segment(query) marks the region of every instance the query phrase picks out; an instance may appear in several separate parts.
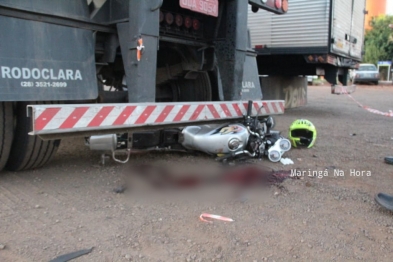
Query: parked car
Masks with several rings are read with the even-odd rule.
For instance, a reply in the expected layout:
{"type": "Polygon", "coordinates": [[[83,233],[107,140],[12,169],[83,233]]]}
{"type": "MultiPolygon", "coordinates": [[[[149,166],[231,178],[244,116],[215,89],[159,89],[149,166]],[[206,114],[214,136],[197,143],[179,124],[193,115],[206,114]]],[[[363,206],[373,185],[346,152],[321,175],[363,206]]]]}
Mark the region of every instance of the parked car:
{"type": "Polygon", "coordinates": [[[379,73],[377,67],[373,64],[360,64],[358,69],[354,72],[353,79],[353,83],[370,82],[376,85],[378,85],[379,77],[379,73]]]}
{"type": "Polygon", "coordinates": [[[310,84],[311,85],[315,79],[318,79],[318,76],[314,75],[315,76],[309,75],[307,75],[307,80],[308,84],[310,84]]]}

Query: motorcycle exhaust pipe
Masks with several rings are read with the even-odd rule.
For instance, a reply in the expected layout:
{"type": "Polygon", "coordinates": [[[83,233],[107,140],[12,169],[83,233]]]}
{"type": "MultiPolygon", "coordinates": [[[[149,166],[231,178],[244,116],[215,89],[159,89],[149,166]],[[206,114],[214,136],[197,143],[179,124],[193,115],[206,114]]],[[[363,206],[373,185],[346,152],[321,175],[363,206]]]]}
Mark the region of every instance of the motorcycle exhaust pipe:
{"type": "Polygon", "coordinates": [[[235,154],[237,157],[237,155],[246,154],[250,156],[251,157],[255,157],[256,155],[255,151],[254,153],[250,153],[249,151],[245,150],[237,152],[235,154]]]}

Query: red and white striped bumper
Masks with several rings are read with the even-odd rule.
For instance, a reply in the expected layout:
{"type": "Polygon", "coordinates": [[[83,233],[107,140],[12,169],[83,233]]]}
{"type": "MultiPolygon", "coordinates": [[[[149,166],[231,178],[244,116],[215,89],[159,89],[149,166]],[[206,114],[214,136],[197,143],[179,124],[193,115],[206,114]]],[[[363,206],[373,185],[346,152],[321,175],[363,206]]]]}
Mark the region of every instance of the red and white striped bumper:
{"type": "MultiPolygon", "coordinates": [[[[29,113],[33,120],[33,129],[30,134],[35,135],[58,134],[66,133],[89,132],[98,132],[108,130],[117,130],[134,128],[138,127],[165,126],[172,126],[189,125],[195,123],[208,123],[216,121],[240,119],[247,111],[247,102],[243,101],[229,101],[227,102],[206,102],[174,103],[148,103],[126,104],[95,104],[73,105],[28,105],[29,113]]],[[[279,100],[277,101],[257,101],[253,103],[252,115],[255,116],[259,110],[259,116],[269,115],[284,114],[285,101],[279,100]]]]}

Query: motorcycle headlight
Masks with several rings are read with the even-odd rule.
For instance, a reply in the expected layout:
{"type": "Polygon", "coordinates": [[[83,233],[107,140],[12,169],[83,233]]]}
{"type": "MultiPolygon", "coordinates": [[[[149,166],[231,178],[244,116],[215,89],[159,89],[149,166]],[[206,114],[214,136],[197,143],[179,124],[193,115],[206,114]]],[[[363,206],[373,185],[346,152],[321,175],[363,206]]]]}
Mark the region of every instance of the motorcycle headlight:
{"type": "Polygon", "coordinates": [[[280,160],[283,154],[291,148],[291,144],[289,140],[284,138],[279,138],[267,151],[267,155],[270,161],[275,162],[281,161],[280,160]]]}
{"type": "Polygon", "coordinates": [[[238,149],[242,146],[242,142],[238,139],[236,138],[231,139],[228,143],[228,148],[232,151],[234,151],[238,149]]]}
{"type": "Polygon", "coordinates": [[[289,140],[288,139],[282,138],[280,142],[279,141],[279,145],[281,149],[281,150],[286,151],[290,150],[291,148],[291,144],[289,140]]]}
{"type": "Polygon", "coordinates": [[[268,150],[268,156],[269,160],[273,162],[277,162],[280,161],[281,157],[281,153],[277,150],[268,150]]]}

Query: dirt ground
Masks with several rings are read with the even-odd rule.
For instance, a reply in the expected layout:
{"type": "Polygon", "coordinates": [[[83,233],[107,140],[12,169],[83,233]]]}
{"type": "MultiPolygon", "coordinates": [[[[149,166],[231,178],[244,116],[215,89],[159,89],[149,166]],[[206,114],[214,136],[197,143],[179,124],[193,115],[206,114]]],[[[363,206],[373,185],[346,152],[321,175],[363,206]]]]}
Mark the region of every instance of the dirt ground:
{"type": "MultiPolygon", "coordinates": [[[[64,140],[58,153],[52,162],[41,169],[16,173],[2,171],[0,178],[0,245],[6,245],[0,252],[0,261],[48,261],[62,254],[94,247],[92,252],[74,261],[392,261],[393,245],[393,213],[382,209],[374,201],[375,194],[379,192],[393,193],[393,165],[384,164],[383,157],[393,154],[393,118],[371,113],[361,108],[346,95],[331,95],[329,86],[310,86],[308,96],[308,106],[287,110],[285,114],[276,117],[276,129],[287,135],[288,126],[297,118],[307,118],[317,126],[318,134],[316,145],[310,149],[293,149],[285,155],[296,163],[287,167],[281,164],[255,160],[255,164],[281,170],[327,171],[328,175],[321,178],[306,176],[302,179],[285,181],[282,186],[258,187],[251,189],[241,198],[233,197],[223,188],[208,187],[200,190],[164,191],[144,190],[142,180],[133,184],[122,194],[117,194],[112,191],[134,176],[133,167],[138,164],[153,164],[157,166],[182,167],[190,173],[205,175],[220,167],[218,163],[208,156],[161,153],[147,154],[134,156],[129,164],[121,165],[110,161],[103,167],[98,165],[100,155],[85,148],[81,139],[64,140]],[[234,222],[215,221],[211,224],[200,221],[198,216],[204,212],[221,215],[232,218],[234,222]],[[335,172],[344,176],[334,176],[335,172]]],[[[364,105],[385,112],[393,109],[393,85],[380,85],[376,86],[358,86],[352,97],[364,105]]]]}

